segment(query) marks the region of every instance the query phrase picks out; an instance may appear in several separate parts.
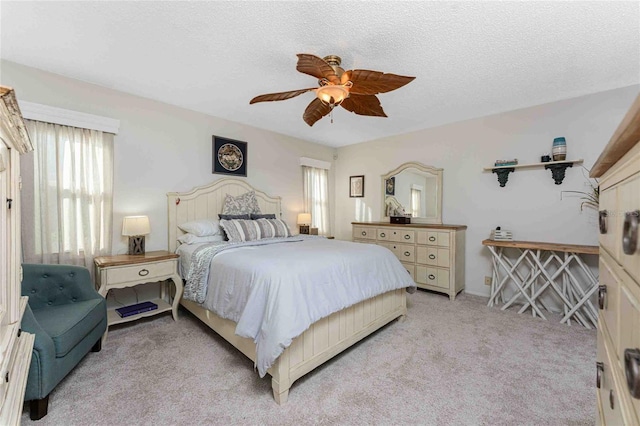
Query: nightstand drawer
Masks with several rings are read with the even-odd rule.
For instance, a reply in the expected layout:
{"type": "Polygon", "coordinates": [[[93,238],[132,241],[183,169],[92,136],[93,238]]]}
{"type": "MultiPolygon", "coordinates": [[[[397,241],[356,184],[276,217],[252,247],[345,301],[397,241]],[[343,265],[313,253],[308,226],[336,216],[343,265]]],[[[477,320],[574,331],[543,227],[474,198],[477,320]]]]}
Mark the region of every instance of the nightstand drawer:
{"type": "Polygon", "coordinates": [[[150,282],[157,278],[162,278],[175,273],[177,261],[162,261],[164,262],[128,265],[119,267],[114,267],[106,269],[107,279],[108,285],[111,286],[117,284],[135,281],[139,282],[144,279],[150,282]]]}

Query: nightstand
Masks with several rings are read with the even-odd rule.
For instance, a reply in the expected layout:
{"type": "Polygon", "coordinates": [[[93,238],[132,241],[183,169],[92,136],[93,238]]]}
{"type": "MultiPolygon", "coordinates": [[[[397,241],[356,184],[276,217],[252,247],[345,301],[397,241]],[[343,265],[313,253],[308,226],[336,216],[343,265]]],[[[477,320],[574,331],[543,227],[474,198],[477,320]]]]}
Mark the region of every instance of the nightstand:
{"type": "MultiPolygon", "coordinates": [[[[109,290],[136,286],[136,285],[167,280],[172,280],[175,286],[175,293],[172,301],[166,286],[162,284],[160,298],[149,300],[158,305],[157,309],[126,317],[122,317],[113,309],[108,309],[108,326],[131,321],[165,312],[171,311],[175,322],[178,318],[177,313],[178,306],[183,290],[182,280],[177,271],[179,256],[167,251],[154,251],[139,255],[98,256],[94,260],[96,271],[96,285],[100,294],[105,298],[109,290]]],[[[106,338],[107,332],[104,333],[103,342],[106,338]]]]}

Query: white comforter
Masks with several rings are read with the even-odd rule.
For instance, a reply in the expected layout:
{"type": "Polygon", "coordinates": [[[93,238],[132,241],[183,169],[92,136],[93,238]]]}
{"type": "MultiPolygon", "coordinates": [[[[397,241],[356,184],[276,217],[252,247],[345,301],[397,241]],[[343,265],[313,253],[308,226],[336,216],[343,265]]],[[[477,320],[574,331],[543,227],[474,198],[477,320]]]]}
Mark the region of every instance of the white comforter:
{"type": "Polygon", "coordinates": [[[236,335],[253,339],[257,347],[256,365],[261,377],[287,347],[314,322],[335,312],[364,300],[394,289],[416,286],[410,276],[395,256],[387,249],[380,246],[319,238],[314,238],[295,242],[278,243],[262,246],[237,247],[219,253],[212,258],[206,299],[203,306],[224,318],[237,322],[236,335]]]}

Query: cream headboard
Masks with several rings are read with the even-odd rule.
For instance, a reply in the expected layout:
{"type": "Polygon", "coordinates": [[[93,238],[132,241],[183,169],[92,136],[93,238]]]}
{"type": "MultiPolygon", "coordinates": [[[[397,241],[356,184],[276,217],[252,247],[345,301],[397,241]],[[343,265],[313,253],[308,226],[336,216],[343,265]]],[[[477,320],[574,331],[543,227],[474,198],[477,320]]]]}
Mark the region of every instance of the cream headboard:
{"type": "Polygon", "coordinates": [[[177,227],[178,225],[192,220],[209,218],[218,220],[218,214],[221,213],[226,194],[237,196],[252,190],[255,191],[257,200],[262,213],[274,213],[278,219],[281,215],[281,197],[272,197],[263,192],[256,189],[244,181],[231,178],[222,178],[206,186],[197,187],[190,191],[182,193],[172,192],[167,194],[168,200],[169,251],[174,253],[178,246],[177,238],[185,233],[177,227]]]}

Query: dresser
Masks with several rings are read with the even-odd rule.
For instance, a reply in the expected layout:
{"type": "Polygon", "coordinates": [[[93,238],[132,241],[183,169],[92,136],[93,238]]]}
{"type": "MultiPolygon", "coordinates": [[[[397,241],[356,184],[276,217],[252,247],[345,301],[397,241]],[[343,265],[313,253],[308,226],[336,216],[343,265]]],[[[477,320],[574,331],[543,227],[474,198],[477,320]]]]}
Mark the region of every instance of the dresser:
{"type": "Polygon", "coordinates": [[[28,297],[21,297],[22,270],[21,266],[20,175],[20,155],[33,150],[17,101],[14,90],[8,87],[0,86],[0,201],[0,225],[2,229],[0,233],[0,418],[0,425],[19,424],[22,412],[26,385],[31,359],[35,336],[21,330],[21,321],[27,305],[28,297]]]}
{"type": "Polygon", "coordinates": [[[380,245],[386,247],[395,254],[411,275],[419,288],[440,292],[449,295],[450,299],[454,300],[457,293],[464,289],[465,281],[464,277],[465,269],[465,231],[467,227],[462,225],[406,224],[393,224],[385,222],[352,222],[352,231],[353,241],[380,245]]]}
{"type": "Polygon", "coordinates": [[[640,425],[640,245],[638,241],[640,214],[640,101],[638,97],[593,167],[591,177],[600,178],[599,219],[600,237],[598,305],[598,322],[596,375],[598,422],[605,425],[640,425]]]}

